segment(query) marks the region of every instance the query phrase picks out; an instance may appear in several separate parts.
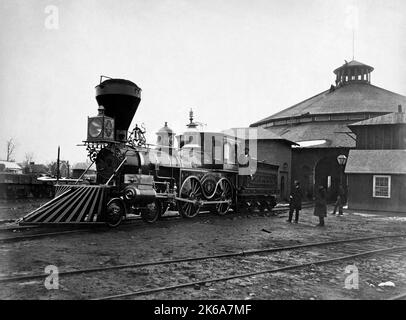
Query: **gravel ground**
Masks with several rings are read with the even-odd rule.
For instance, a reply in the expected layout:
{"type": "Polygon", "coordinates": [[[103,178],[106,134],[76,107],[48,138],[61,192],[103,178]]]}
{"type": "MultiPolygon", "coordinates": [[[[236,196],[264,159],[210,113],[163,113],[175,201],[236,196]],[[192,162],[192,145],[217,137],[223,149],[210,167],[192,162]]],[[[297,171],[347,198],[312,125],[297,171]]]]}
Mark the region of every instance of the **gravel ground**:
{"type": "MultiPolygon", "coordinates": [[[[318,221],[312,214],[312,209],[303,209],[299,225],[286,223],[286,213],[278,216],[238,215],[230,214],[224,218],[208,214],[190,220],[180,219],[168,221],[158,221],[155,225],[139,224],[124,226],[110,230],[100,229],[87,233],[71,234],[14,243],[0,243],[0,276],[21,275],[33,273],[43,273],[45,278],[44,268],[48,265],[55,265],[61,271],[85,268],[217,254],[313,242],[406,232],[406,217],[347,213],[342,217],[330,215],[326,220],[326,228],[315,227],[318,221]]],[[[378,255],[277,273],[265,274],[227,281],[131,297],[131,299],[383,299],[406,291],[406,252],[398,252],[385,255],[378,255]],[[359,288],[350,290],[344,288],[344,282],[347,276],[344,269],[349,265],[356,265],[359,273],[359,288]],[[392,281],[395,286],[378,286],[383,282],[392,281]]],[[[47,290],[44,286],[44,280],[31,280],[18,283],[1,283],[0,299],[85,299],[178,283],[182,283],[257,270],[261,270],[316,260],[341,254],[333,247],[312,248],[259,255],[184,263],[84,274],[67,277],[61,276],[59,290],[47,290]]],[[[0,218],[9,219],[11,214],[16,218],[26,213],[39,203],[1,203],[0,218]]],[[[393,240],[385,239],[374,243],[383,247],[391,246],[393,240]]]]}
{"type": "Polygon", "coordinates": [[[29,199],[7,200],[0,200],[0,225],[15,219],[22,217],[26,214],[34,210],[51,199],[46,198],[42,199],[38,199],[32,198],[34,199],[29,199]]]}

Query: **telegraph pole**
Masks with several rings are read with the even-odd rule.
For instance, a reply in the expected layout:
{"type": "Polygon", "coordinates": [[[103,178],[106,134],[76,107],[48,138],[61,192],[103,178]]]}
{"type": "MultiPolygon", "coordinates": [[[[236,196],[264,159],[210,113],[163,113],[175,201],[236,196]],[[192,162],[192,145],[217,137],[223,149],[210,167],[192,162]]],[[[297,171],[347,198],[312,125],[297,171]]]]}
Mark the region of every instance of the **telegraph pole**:
{"type": "Polygon", "coordinates": [[[60,146],[58,146],[57,162],[56,174],[57,178],[57,183],[59,182],[60,170],[60,146]]]}

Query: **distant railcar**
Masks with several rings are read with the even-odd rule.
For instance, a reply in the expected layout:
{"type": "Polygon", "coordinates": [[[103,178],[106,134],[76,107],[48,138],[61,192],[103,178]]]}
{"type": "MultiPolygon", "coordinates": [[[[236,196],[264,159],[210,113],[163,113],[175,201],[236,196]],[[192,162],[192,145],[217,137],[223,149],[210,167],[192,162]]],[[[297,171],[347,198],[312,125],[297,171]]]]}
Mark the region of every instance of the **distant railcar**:
{"type": "Polygon", "coordinates": [[[31,197],[38,198],[43,198],[52,197],[54,193],[54,188],[53,183],[46,181],[39,181],[36,174],[21,174],[4,172],[0,172],[0,199],[18,199],[31,197]]]}

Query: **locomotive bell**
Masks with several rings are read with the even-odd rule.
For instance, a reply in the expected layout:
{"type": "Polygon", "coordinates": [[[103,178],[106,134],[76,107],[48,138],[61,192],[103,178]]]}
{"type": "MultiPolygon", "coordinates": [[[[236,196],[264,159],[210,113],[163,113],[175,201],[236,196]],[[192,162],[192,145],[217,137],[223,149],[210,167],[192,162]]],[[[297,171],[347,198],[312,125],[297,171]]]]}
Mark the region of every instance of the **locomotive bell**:
{"type": "Polygon", "coordinates": [[[114,137],[116,141],[127,141],[127,132],[136,111],[137,111],[141,98],[141,90],[137,85],[130,81],[122,79],[109,79],[100,83],[96,88],[96,98],[98,105],[104,107],[105,116],[113,118],[115,122],[115,128],[114,137]]]}

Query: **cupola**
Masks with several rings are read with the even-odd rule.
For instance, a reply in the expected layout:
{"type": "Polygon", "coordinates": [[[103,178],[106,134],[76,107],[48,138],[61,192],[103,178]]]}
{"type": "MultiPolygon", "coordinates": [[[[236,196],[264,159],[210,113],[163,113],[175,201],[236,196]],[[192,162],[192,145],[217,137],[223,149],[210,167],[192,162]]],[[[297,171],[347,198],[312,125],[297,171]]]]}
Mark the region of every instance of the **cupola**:
{"type": "Polygon", "coordinates": [[[347,62],[345,59],[345,64],[338,68],[333,71],[336,75],[336,86],[344,85],[344,84],[356,82],[359,83],[366,83],[370,84],[371,80],[371,72],[375,69],[372,67],[354,60],[347,62]]]}

